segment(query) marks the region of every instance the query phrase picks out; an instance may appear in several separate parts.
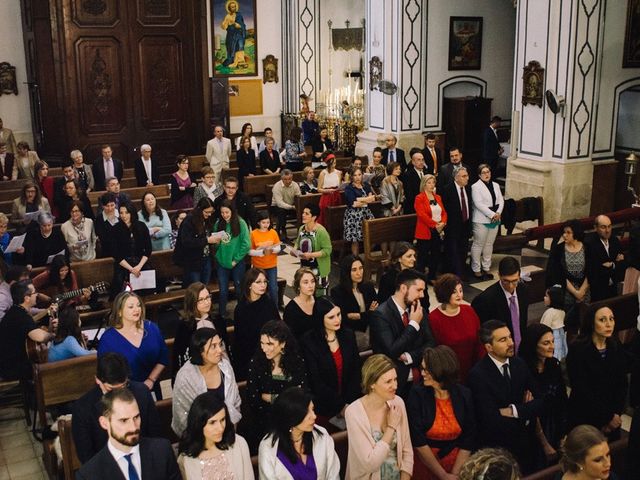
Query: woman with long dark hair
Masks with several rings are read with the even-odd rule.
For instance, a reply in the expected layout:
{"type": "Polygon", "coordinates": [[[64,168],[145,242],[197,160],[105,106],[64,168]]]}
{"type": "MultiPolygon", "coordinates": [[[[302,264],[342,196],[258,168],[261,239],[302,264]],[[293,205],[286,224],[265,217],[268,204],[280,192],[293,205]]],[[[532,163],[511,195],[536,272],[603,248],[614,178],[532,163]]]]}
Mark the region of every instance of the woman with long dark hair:
{"type": "MultiPolygon", "coordinates": [[[[79,289],[76,274],[71,268],[69,262],[64,255],[56,255],[45,271],[37,275],[33,279],[33,284],[37,291],[53,299],[58,295],[79,289]]],[[[89,291],[87,289],[84,294],[68,300],[66,304],[72,304],[81,303],[84,298],[89,298],[89,291]]]]}
{"type": "Polygon", "coordinates": [[[87,350],[86,340],[81,331],[81,323],[78,311],[72,307],[67,307],[58,312],[58,325],[54,340],[48,350],[48,362],[58,361],[81,356],[89,355],[96,352],[87,350]]]}
{"type": "Polygon", "coordinates": [[[247,122],[242,125],[240,137],[239,135],[235,140],[236,151],[242,150],[242,139],[249,138],[250,142],[250,148],[254,150],[254,153],[258,151],[257,139],[253,135],[253,128],[251,123],[247,122]]]}
{"type": "MultiPolygon", "coordinates": [[[[416,249],[412,243],[406,242],[396,242],[391,252],[391,260],[390,265],[380,277],[380,283],[378,289],[378,303],[380,304],[389,299],[395,293],[396,281],[397,275],[402,271],[408,269],[414,269],[416,264],[416,249]]],[[[420,300],[423,310],[427,313],[430,309],[430,305],[428,293],[425,288],[425,294],[420,300]]]]}
{"type": "Polygon", "coordinates": [[[170,248],[171,221],[167,212],[158,205],[156,197],[153,192],[148,191],[144,193],[142,200],[142,207],[138,215],[138,219],[147,226],[151,239],[152,251],[166,250],[170,248]]]}
{"type": "Polygon", "coordinates": [[[537,383],[537,390],[543,393],[546,399],[545,409],[535,420],[535,433],[542,448],[538,455],[536,467],[540,469],[544,468],[557,460],[562,440],[567,432],[567,393],[560,363],[554,356],[554,334],[552,329],[543,324],[530,324],[527,329],[520,346],[518,354],[526,363],[533,378],[537,383]]]}
{"type": "Polygon", "coordinates": [[[326,151],[322,154],[321,159],[326,165],[326,169],[321,170],[318,177],[317,189],[322,195],[319,202],[319,215],[317,221],[324,226],[324,211],[329,206],[339,205],[342,201],[339,189],[342,181],[342,172],[336,168],[336,159],[335,154],[331,151],[326,151]]]}
{"type": "Polygon", "coordinates": [[[41,211],[51,212],[50,202],[42,195],[38,186],[34,182],[28,181],[22,187],[20,196],[13,200],[11,216],[11,223],[23,232],[24,226],[31,222],[31,218],[26,216],[27,213],[31,213],[41,211]]]}
{"type": "Polygon", "coordinates": [[[182,222],[178,231],[173,257],[174,262],[183,268],[183,289],[195,282],[201,282],[206,285],[211,281],[214,236],[212,236],[214,219],[213,215],[215,210],[213,201],[207,197],[202,197],[192,211],[182,222]]]}
{"type": "Polygon", "coordinates": [[[341,311],[343,320],[350,329],[364,332],[368,329],[370,315],[378,306],[375,289],[372,283],[363,281],[364,269],[362,261],[358,256],[350,255],[343,258],[340,262],[340,284],[331,290],[331,296],[333,300],[339,307],[341,311]]]}
{"type": "Polygon", "coordinates": [[[247,376],[247,369],[250,361],[259,346],[261,329],[268,321],[281,319],[276,305],[267,293],[267,277],[263,270],[251,267],[244,276],[241,289],[237,289],[238,302],[234,311],[234,340],[232,348],[233,362],[237,378],[243,381],[247,376]]]}
{"type": "Polygon", "coordinates": [[[240,412],[241,400],[236,381],[231,364],[225,353],[222,339],[216,330],[212,328],[201,328],[194,333],[189,348],[190,359],[183,365],[177,373],[173,389],[172,416],[172,429],[178,436],[182,435],[187,424],[187,416],[193,400],[202,393],[213,392],[216,397],[224,401],[230,413],[232,423],[237,424],[242,416],[240,412]]]}
{"type": "Polygon", "coordinates": [[[240,190],[243,190],[244,184],[244,177],[256,175],[256,150],[251,147],[251,139],[246,136],[242,136],[240,143],[240,147],[237,152],[236,156],[238,168],[238,177],[240,190]]]}
{"type": "Polygon", "coordinates": [[[34,181],[39,188],[41,193],[48,201],[52,209],[52,214],[57,215],[57,210],[54,204],[54,181],[53,177],[48,176],[49,166],[45,161],[40,160],[34,164],[34,181]]]}
{"type": "Polygon", "coordinates": [[[302,480],[306,479],[329,480],[338,480],[340,473],[340,464],[332,438],[323,427],[315,425],[316,416],[311,396],[300,387],[292,387],[283,392],[275,401],[272,410],[272,428],[260,444],[259,453],[259,464],[260,478],[284,480],[302,480]]]}
{"type": "Polygon", "coordinates": [[[249,365],[247,388],[247,400],[254,416],[252,424],[259,439],[264,434],[269,426],[269,421],[274,420],[271,416],[271,407],[278,395],[291,386],[297,386],[306,387],[306,381],[304,361],[298,351],[298,344],[285,323],[279,320],[271,320],[261,328],[259,340],[260,347],[253,356],[249,365]]]}
{"type": "Polygon", "coordinates": [[[331,417],[337,416],[343,418],[346,407],[360,396],[361,364],[355,334],[351,329],[344,327],[340,308],[327,296],[318,298],[315,302],[313,312],[313,328],[302,337],[301,346],[307,369],[307,377],[317,413],[323,419],[318,423],[326,425],[331,417]]]}
{"type": "Polygon", "coordinates": [[[63,186],[63,193],[58,204],[57,205],[59,213],[57,220],[60,224],[66,222],[71,216],[70,211],[74,202],[80,202],[82,205],[82,209],[85,216],[93,220],[94,216],[90,201],[84,191],[80,189],[78,181],[75,179],[69,179],[71,180],[66,180],[63,186]]]}
{"type": "Polygon", "coordinates": [[[571,390],[568,405],[568,429],[583,424],[589,424],[601,430],[611,441],[620,437],[621,417],[624,409],[628,386],[627,375],[631,369],[633,360],[614,337],[615,318],[610,307],[591,308],[584,317],[580,331],[580,337],[570,345],[566,360],[571,390]]]}
{"type": "Polygon", "coordinates": [[[224,402],[215,393],[206,392],[197,396],[194,400],[189,411],[185,430],[180,441],[178,449],[179,453],[178,462],[182,474],[182,478],[186,480],[205,480],[213,478],[230,478],[246,480],[254,480],[254,474],[248,446],[246,440],[236,433],[227,408],[224,402]]]}
{"type": "Polygon", "coordinates": [[[312,138],[311,143],[312,150],[315,161],[319,161],[325,151],[329,150],[333,150],[334,145],[328,136],[328,129],[326,125],[321,125],[318,130],[317,134],[312,138]]]}
{"type": "Polygon", "coordinates": [[[240,286],[245,270],[244,260],[250,249],[250,234],[248,225],[237,213],[234,203],[226,198],[222,203],[220,209],[220,217],[214,225],[214,231],[218,234],[213,240],[216,245],[217,276],[219,284],[219,315],[225,319],[228,294],[228,285],[230,278],[233,282],[236,292],[240,291],[240,286]]]}

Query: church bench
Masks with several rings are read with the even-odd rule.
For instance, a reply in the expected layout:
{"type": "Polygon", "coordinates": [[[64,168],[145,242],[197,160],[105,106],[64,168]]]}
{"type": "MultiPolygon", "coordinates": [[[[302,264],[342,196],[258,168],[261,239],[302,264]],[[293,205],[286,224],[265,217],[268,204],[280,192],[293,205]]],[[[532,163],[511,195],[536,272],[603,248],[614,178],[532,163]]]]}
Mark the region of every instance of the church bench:
{"type": "MultiPolygon", "coordinates": [[[[164,195],[156,197],[157,205],[161,208],[168,210],[171,205],[171,197],[168,193],[164,195]]],[[[142,203],[142,198],[132,198],[131,203],[135,206],[138,211],[141,209],[142,203]]],[[[94,200],[91,204],[92,209],[96,212],[99,205],[98,200],[94,200]]],[[[167,190],[169,189],[165,186],[164,186],[167,190]]]]}
{"type": "MultiPolygon", "coordinates": [[[[495,240],[493,249],[494,253],[502,252],[505,253],[514,250],[518,250],[518,252],[529,243],[530,239],[525,232],[521,233],[513,233],[512,230],[506,229],[507,235],[502,235],[502,225],[495,240]]],[[[531,202],[531,198],[516,200],[515,205],[514,217],[513,219],[515,223],[527,221],[537,221],[539,226],[544,224],[544,205],[542,197],[535,197],[537,215],[528,212],[527,205],[531,202]]],[[[538,246],[541,247],[543,242],[538,241],[538,246]]]]}
{"type": "MultiPolygon", "coordinates": [[[[161,185],[127,188],[121,188],[121,192],[129,195],[132,200],[141,200],[144,194],[148,191],[152,192],[157,197],[170,196],[170,187],[166,184],[159,184],[161,185]]],[[[105,192],[103,191],[93,191],[88,193],[88,197],[92,204],[96,203],[105,192]]]]}
{"type": "MultiPolygon", "coordinates": [[[[342,258],[345,253],[345,248],[351,243],[344,239],[344,216],[347,206],[345,205],[339,205],[337,206],[330,206],[325,209],[324,219],[326,228],[332,241],[333,251],[338,253],[338,259],[342,258]]],[[[374,215],[380,213],[381,209],[381,201],[375,201],[368,205],[374,215]]]]}
{"type": "Polygon", "coordinates": [[[364,264],[364,274],[366,279],[370,279],[372,273],[375,272],[378,280],[381,272],[381,268],[385,262],[389,261],[390,254],[383,255],[379,248],[380,244],[384,242],[404,241],[412,243],[415,237],[415,230],[417,218],[418,217],[414,214],[391,217],[385,217],[368,220],[363,221],[364,264]]]}
{"type": "Polygon", "coordinates": [[[638,293],[629,293],[594,302],[587,304],[579,304],[579,326],[589,316],[593,314],[597,309],[604,307],[609,307],[612,311],[616,320],[615,325],[615,329],[622,343],[627,343],[634,337],[637,324],[637,319],[639,311],[638,298],[638,293]]]}

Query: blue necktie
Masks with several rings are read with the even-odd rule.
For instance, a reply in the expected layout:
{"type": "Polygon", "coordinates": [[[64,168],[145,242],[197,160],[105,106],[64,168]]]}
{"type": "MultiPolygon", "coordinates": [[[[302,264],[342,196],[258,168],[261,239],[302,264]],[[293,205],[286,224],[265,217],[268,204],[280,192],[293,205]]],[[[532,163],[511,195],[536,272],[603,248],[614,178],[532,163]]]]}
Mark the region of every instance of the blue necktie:
{"type": "Polygon", "coordinates": [[[132,454],[129,454],[124,456],[128,463],[128,468],[129,480],[140,480],[140,478],[132,462],[132,454]]]}
{"type": "Polygon", "coordinates": [[[392,150],[390,153],[390,162],[395,162],[395,151],[392,150]]]}

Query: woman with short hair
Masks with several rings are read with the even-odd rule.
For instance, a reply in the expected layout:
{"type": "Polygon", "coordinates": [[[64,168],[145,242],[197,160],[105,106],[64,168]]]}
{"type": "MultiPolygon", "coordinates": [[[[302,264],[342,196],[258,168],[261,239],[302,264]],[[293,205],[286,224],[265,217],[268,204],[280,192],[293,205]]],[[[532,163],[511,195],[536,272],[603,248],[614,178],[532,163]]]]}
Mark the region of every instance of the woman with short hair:
{"type": "Polygon", "coordinates": [[[285,391],[275,400],[272,410],[272,426],[267,436],[260,442],[259,453],[259,470],[261,479],[296,480],[314,479],[321,480],[338,480],[340,476],[340,463],[332,438],[324,428],[315,424],[314,406],[310,395],[299,387],[291,387],[285,391]]]}
{"type": "Polygon", "coordinates": [[[36,151],[31,151],[28,143],[24,141],[17,142],[14,162],[14,166],[12,174],[12,180],[21,179],[26,179],[33,181],[35,177],[35,166],[36,162],[40,161],[39,157],[36,151]]]}
{"type": "Polygon", "coordinates": [[[403,215],[403,203],[405,198],[403,185],[400,179],[402,172],[402,166],[397,162],[392,162],[387,165],[386,170],[387,175],[382,182],[380,192],[383,211],[383,216],[388,217],[403,215]]]}
{"type": "Polygon", "coordinates": [[[242,417],[240,412],[241,400],[233,369],[225,353],[222,338],[215,329],[206,327],[197,330],[193,335],[189,349],[190,359],[186,361],[177,373],[173,389],[172,416],[172,428],[176,435],[181,436],[187,425],[187,418],[192,403],[197,396],[206,392],[211,392],[227,406],[232,424],[237,425],[242,417]]]}
{"type": "Polygon", "coordinates": [[[77,201],[73,201],[69,207],[70,218],[62,224],[61,230],[69,249],[71,261],[89,261],[96,259],[96,242],[97,238],[95,233],[93,220],[84,216],[85,205],[81,202],[77,201]]]}
{"type": "Polygon", "coordinates": [[[41,211],[37,218],[38,228],[28,228],[24,242],[26,268],[45,266],[50,256],[56,255],[61,253],[67,258],[69,258],[69,252],[67,244],[60,230],[54,227],[54,218],[49,212],[41,211]]]}
{"type": "Polygon", "coordinates": [[[304,166],[303,162],[306,157],[305,147],[302,138],[302,128],[295,126],[290,131],[289,137],[285,143],[285,150],[284,159],[286,168],[292,171],[301,171],[304,166]]]}
{"type": "Polygon", "coordinates": [[[204,166],[201,171],[202,181],[194,190],[193,201],[196,206],[201,198],[208,197],[212,202],[214,201],[223,194],[222,184],[216,181],[215,171],[209,166],[204,166]]]}
{"type": "Polygon", "coordinates": [[[59,213],[57,220],[61,223],[66,222],[70,217],[71,204],[74,202],[80,202],[83,207],[83,213],[87,218],[94,219],[94,216],[90,201],[85,192],[79,188],[79,184],[76,179],[64,180],[63,193],[57,205],[59,213]]]}

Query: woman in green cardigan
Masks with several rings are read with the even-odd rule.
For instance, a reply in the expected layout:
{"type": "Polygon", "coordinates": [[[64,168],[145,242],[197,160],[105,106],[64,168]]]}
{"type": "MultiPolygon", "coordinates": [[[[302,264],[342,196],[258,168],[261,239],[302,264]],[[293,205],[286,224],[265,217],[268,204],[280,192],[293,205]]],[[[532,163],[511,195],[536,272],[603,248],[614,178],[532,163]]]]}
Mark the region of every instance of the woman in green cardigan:
{"type": "Polygon", "coordinates": [[[241,282],[245,272],[245,264],[244,259],[250,249],[250,233],[246,221],[239,217],[231,200],[225,199],[222,203],[220,209],[220,219],[214,224],[214,232],[218,232],[215,241],[217,245],[215,255],[217,266],[217,274],[219,286],[219,316],[226,319],[226,308],[228,296],[228,283],[230,278],[233,280],[236,292],[240,292],[241,282]]]}
{"type": "Polygon", "coordinates": [[[294,245],[295,249],[291,255],[298,256],[301,260],[301,266],[310,267],[317,276],[316,289],[316,296],[320,296],[327,295],[329,277],[331,266],[331,257],[332,247],[331,240],[327,231],[323,226],[316,222],[319,212],[319,206],[314,204],[310,204],[303,209],[302,216],[302,225],[300,228],[294,245]]]}

